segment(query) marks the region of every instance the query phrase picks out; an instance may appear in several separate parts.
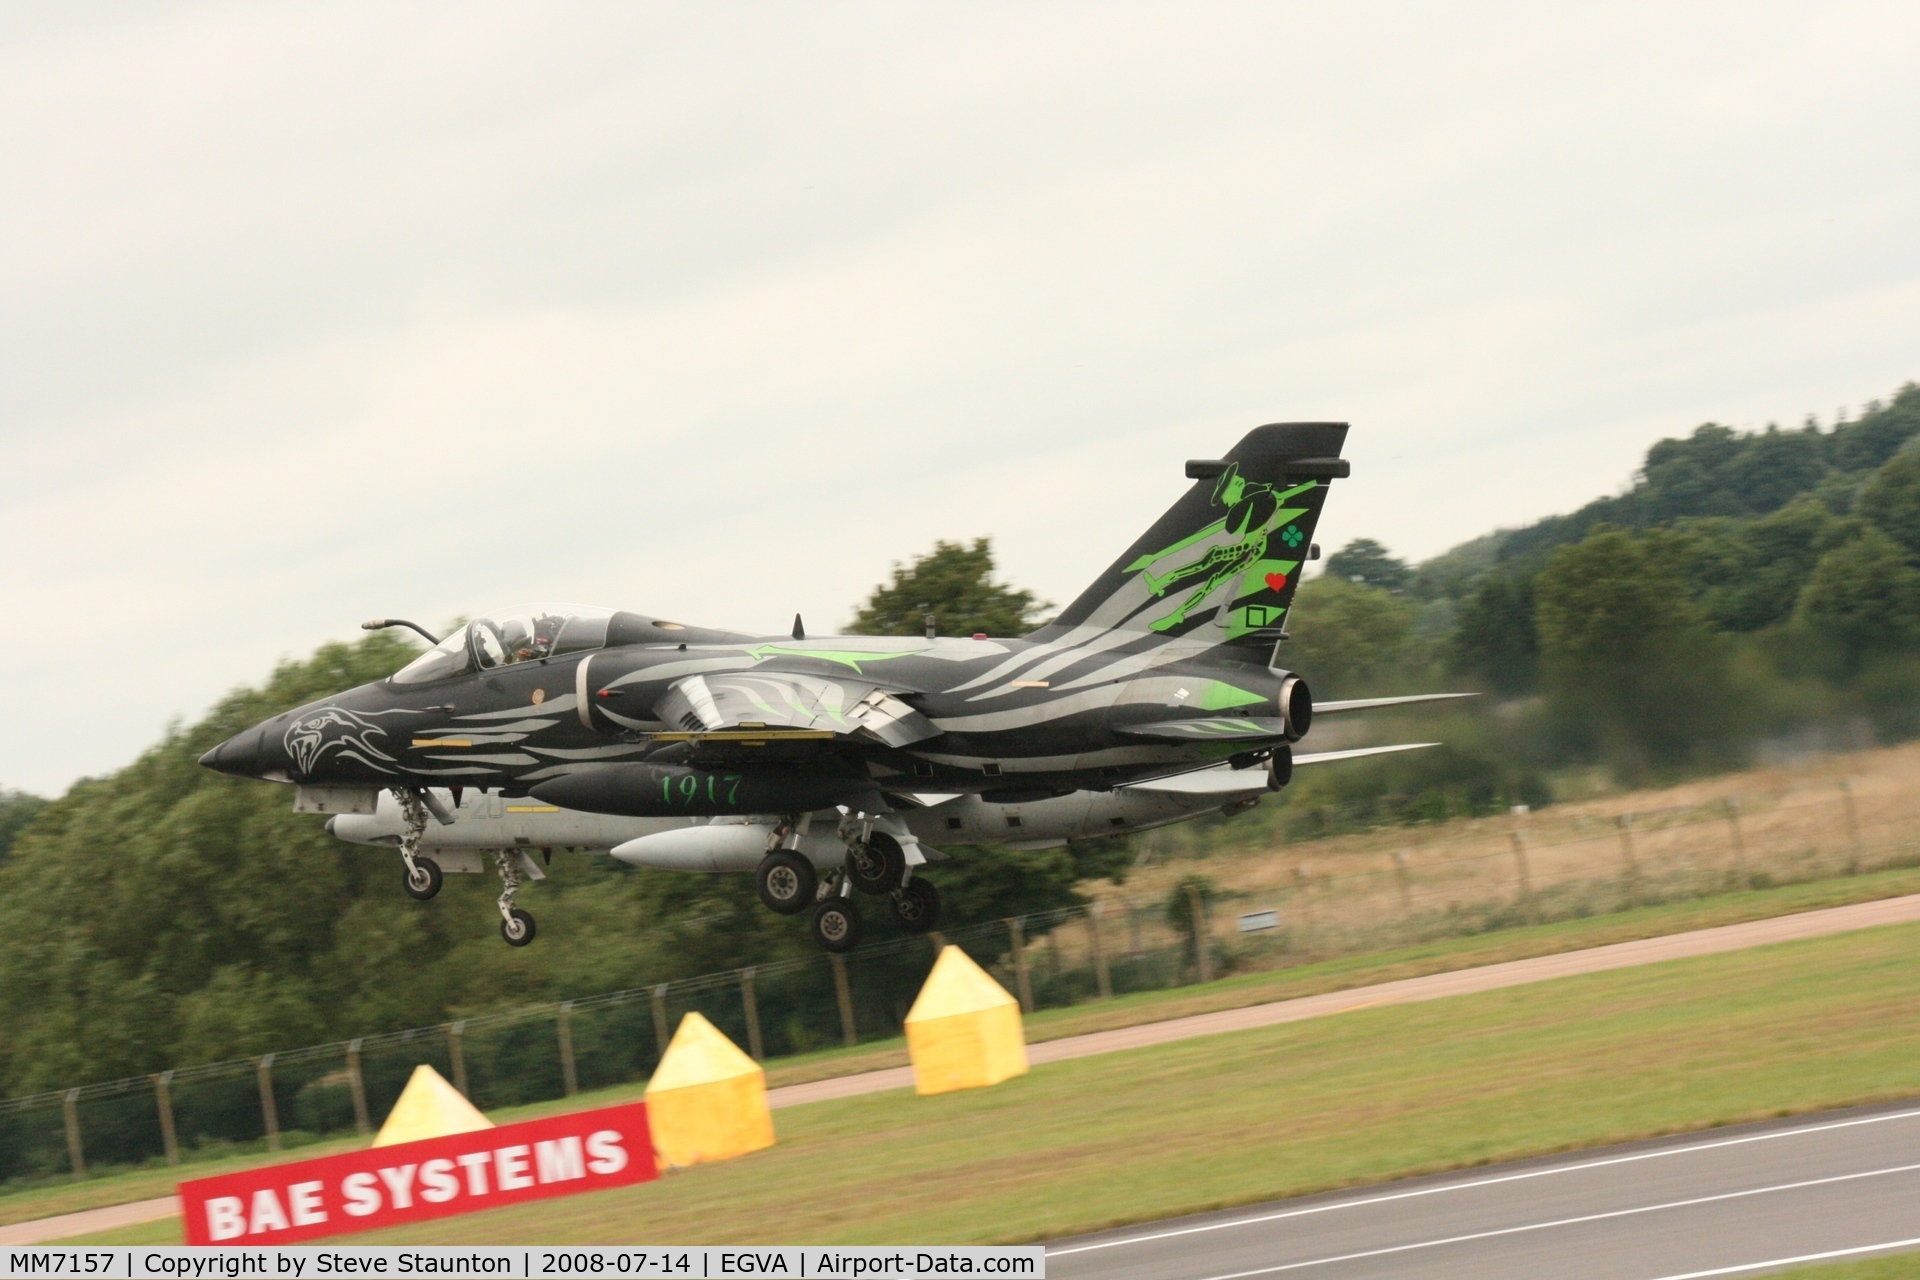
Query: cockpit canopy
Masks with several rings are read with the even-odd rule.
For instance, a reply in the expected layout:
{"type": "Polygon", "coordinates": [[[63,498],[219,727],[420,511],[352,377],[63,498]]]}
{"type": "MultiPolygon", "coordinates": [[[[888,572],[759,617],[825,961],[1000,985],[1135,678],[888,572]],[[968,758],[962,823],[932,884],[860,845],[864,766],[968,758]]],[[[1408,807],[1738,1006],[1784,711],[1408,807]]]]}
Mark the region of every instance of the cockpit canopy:
{"type": "Polygon", "coordinates": [[[391,677],[395,684],[423,683],[516,663],[580,652],[603,646],[614,610],[571,604],[546,604],[515,607],[472,619],[391,677]]]}

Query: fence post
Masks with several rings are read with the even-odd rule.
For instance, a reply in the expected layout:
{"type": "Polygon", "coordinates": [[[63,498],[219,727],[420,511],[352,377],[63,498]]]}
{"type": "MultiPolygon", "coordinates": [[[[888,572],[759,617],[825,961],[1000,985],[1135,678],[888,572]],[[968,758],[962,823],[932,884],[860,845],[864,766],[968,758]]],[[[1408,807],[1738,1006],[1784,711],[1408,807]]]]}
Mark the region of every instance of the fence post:
{"type": "Polygon", "coordinates": [[[1853,780],[1850,776],[1841,778],[1839,785],[1842,794],[1850,841],[1850,855],[1847,867],[1847,875],[1858,875],[1862,864],[1862,840],[1854,795],[1853,780]]]}
{"type": "Polygon", "coordinates": [[[1732,851],[1738,882],[1743,889],[1751,889],[1752,883],[1745,856],[1743,835],[1739,820],[1739,802],[1737,796],[1728,796],[1723,803],[1723,812],[1729,827],[1732,851]]]}
{"type": "Polygon", "coordinates": [[[1396,877],[1403,914],[1410,918],[1413,914],[1413,907],[1410,876],[1410,849],[1403,847],[1393,854],[1396,877]]]}
{"type": "Polygon", "coordinates": [[[574,1097],[578,1092],[575,1058],[570,1024],[571,1020],[572,1001],[563,1001],[559,1007],[557,1017],[557,1033],[565,1096],[574,1097]]]}
{"type": "Polygon", "coordinates": [[[1624,869],[1624,874],[1627,884],[1629,907],[1640,906],[1639,875],[1632,834],[1634,814],[1630,812],[1616,816],[1616,821],[1619,829],[1624,869]]]}
{"type": "Polygon", "coordinates": [[[743,1007],[747,1029],[750,1056],[756,1061],[764,1061],[763,1042],[755,989],[755,967],[750,966],[740,970],[740,978],[743,1007]]]}
{"type": "Polygon", "coordinates": [[[470,1097],[464,1054],[464,1019],[447,1024],[448,1043],[454,1086],[462,1096],[470,1097]]]}
{"type": "Polygon", "coordinates": [[[1189,900],[1198,973],[1198,979],[1202,984],[1213,981],[1213,972],[1207,911],[1205,903],[1196,885],[1189,883],[1186,888],[1189,900]]]}
{"type": "Polygon", "coordinates": [[[1087,918],[1091,950],[1094,963],[1098,994],[1101,999],[1110,999],[1113,993],[1110,974],[1104,949],[1100,925],[1103,904],[1097,901],[1089,905],[1087,918]]]}
{"type": "Polygon", "coordinates": [[[653,988],[651,1002],[654,1027],[658,1052],[663,1058],[670,1039],[670,1032],[666,1004],[666,999],[669,983],[660,983],[653,988]]]}
{"type": "Polygon", "coordinates": [[[363,1136],[371,1131],[361,1058],[363,1039],[355,1038],[349,1042],[347,1053],[350,1085],[354,1106],[357,1132],[363,1136]]]}
{"type": "Polygon", "coordinates": [[[84,1180],[87,1176],[82,1140],[77,1111],[79,1088],[70,1088],[65,1093],[63,1103],[65,1133],[74,1181],[84,1180]]]}
{"type": "Polygon", "coordinates": [[[1518,904],[1527,923],[1534,924],[1538,922],[1537,902],[1532,890],[1527,852],[1525,825],[1530,806],[1514,805],[1510,811],[1514,818],[1514,825],[1509,834],[1516,866],[1518,890],[1518,904]]]}
{"type": "Polygon", "coordinates": [[[256,1074],[268,1150],[274,1152],[281,1150],[281,1144],[276,1101],[272,1087],[271,1068],[276,1055],[269,1053],[262,1056],[256,1060],[256,1074]]]}
{"type": "Polygon", "coordinates": [[[1016,979],[1016,985],[1020,1006],[1024,1014],[1030,1015],[1035,1011],[1025,951],[1024,917],[1015,917],[1008,920],[1016,979]]]}
{"type": "Polygon", "coordinates": [[[856,1029],[849,985],[843,955],[830,951],[829,958],[833,973],[844,1043],[848,1048],[857,1045],[856,1029]]]}
{"type": "Polygon", "coordinates": [[[166,1158],[169,1166],[177,1166],[180,1162],[174,1115],[170,1094],[170,1084],[173,1074],[172,1068],[153,1075],[156,1092],[156,1102],[166,1158]]]}
{"type": "Polygon", "coordinates": [[[1129,932],[1129,957],[1136,961],[1144,959],[1145,953],[1138,913],[1131,897],[1123,900],[1129,932]]]}

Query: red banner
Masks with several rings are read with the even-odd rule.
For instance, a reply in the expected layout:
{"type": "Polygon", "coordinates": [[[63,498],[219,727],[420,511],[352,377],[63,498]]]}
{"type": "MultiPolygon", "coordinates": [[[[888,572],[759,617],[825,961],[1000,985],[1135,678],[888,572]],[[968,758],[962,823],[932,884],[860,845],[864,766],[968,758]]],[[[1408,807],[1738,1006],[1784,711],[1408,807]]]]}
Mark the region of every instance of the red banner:
{"type": "Polygon", "coordinates": [[[457,1215],[495,1207],[652,1180],[658,1175],[643,1101],[619,1106],[504,1125],[488,1130],[388,1146],[180,1183],[187,1244],[275,1245],[457,1215]]]}

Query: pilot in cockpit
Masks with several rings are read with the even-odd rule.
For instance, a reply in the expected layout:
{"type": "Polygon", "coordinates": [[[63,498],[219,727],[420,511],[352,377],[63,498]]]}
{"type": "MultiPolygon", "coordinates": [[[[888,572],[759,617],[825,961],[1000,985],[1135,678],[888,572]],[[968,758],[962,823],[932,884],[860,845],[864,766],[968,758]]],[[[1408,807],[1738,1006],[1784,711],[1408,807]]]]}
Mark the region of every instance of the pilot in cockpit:
{"type": "Polygon", "coordinates": [[[535,636],[524,620],[517,618],[507,618],[500,625],[500,637],[506,664],[518,663],[541,656],[541,651],[537,649],[535,636]]]}

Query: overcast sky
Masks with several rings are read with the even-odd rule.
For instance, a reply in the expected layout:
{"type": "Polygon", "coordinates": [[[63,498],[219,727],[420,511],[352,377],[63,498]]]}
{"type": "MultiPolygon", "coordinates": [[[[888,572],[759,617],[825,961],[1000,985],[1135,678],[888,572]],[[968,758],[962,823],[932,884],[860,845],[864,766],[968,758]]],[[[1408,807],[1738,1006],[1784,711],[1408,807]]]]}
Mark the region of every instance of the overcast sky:
{"type": "Polygon", "coordinates": [[[1006,579],[1065,603],[1178,495],[1184,458],[1214,455],[1263,421],[1349,419],[1353,475],[1329,501],[1322,544],[1371,535],[1411,559],[1619,488],[1650,441],[1710,418],[1746,427],[1834,415],[1920,376],[1920,14],[1907,3],[1197,5],[474,4],[11,6],[0,26],[0,586],[12,603],[15,655],[0,683],[0,784],[55,794],[79,775],[110,771],[230,689],[388,612],[429,622],[533,598],[597,602],[748,630],[836,627],[890,566],[941,539],[993,535],[1006,579]]]}

